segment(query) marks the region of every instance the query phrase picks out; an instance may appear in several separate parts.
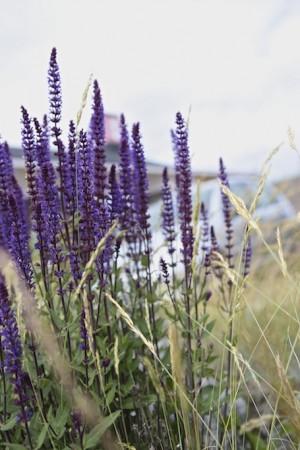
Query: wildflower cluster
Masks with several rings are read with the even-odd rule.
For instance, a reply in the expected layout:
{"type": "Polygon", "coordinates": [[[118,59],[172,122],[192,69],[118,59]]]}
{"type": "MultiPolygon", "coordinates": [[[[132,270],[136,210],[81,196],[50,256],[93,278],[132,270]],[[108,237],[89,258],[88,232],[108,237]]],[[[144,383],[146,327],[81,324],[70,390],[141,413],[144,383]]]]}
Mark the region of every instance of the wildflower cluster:
{"type": "MultiPolygon", "coordinates": [[[[37,313],[56,332],[62,355],[72,369],[72,379],[76,379],[81,391],[92,395],[104,415],[111,415],[108,424],[115,423],[115,437],[111,437],[111,449],[117,439],[125,448],[177,448],[185,440],[184,448],[195,448],[193,444],[201,438],[185,420],[191,420],[192,414],[178,414],[177,423],[172,419],[177,412],[177,394],[172,385],[169,370],[158,372],[157,358],[168,368],[174,363],[172,341],[166,346],[163,339],[172,323],[180,330],[186,363],[186,374],[178,376],[178,367],[173,367],[174,376],[201,417],[208,413],[201,408],[202,381],[211,374],[212,351],[202,329],[211,327],[206,310],[208,301],[213,301],[212,276],[223,280],[225,275],[215,256],[222,251],[210,221],[209,213],[204,202],[195,217],[201,229],[199,240],[193,220],[193,178],[189,149],[187,125],[181,113],[177,112],[172,140],[176,166],[163,169],[161,187],[162,212],[161,219],[162,249],[154,249],[155,233],[152,229],[150,184],[140,124],[134,123],[130,132],[123,113],[120,118],[119,158],[117,163],[110,165],[106,145],[104,106],[99,84],[95,79],[92,91],[92,111],[87,131],[70,121],[66,141],[61,128],[62,108],[61,80],[56,49],[52,49],[48,74],[49,96],[49,113],[41,118],[31,117],[25,106],[21,107],[21,133],[27,188],[23,193],[15,176],[8,144],[0,142],[0,243],[17,268],[18,276],[26,285],[35,302],[37,313]],[[176,200],[173,194],[173,184],[176,190],[176,200]],[[161,251],[158,263],[155,255],[161,251]]],[[[89,423],[84,408],[77,404],[70,392],[63,392],[56,380],[55,363],[39,349],[39,337],[25,327],[21,301],[14,289],[9,289],[5,277],[0,277],[0,328],[1,384],[0,430],[1,438],[7,445],[24,443],[24,448],[97,449],[103,433],[89,423]]],[[[231,269],[233,265],[233,231],[230,202],[222,192],[226,237],[225,256],[231,269]]],[[[243,277],[248,276],[251,257],[250,237],[243,251],[243,277]]],[[[228,179],[222,160],[220,164],[220,181],[228,187],[228,179]]],[[[212,405],[210,414],[216,414],[212,405]]]]}

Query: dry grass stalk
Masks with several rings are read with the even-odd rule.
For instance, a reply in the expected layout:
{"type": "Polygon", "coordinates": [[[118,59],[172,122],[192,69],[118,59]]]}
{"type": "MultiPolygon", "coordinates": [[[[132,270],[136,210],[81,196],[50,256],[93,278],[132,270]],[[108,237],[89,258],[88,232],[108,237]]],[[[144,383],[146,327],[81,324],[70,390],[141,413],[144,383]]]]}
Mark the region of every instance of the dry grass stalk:
{"type": "Polygon", "coordinates": [[[283,276],[286,277],[288,276],[288,271],[287,266],[283,253],[282,243],[280,233],[279,227],[277,227],[276,233],[278,248],[278,255],[280,263],[280,266],[283,276]]]}
{"type": "Polygon", "coordinates": [[[240,434],[242,434],[253,431],[253,430],[263,428],[267,428],[267,426],[274,418],[275,417],[271,414],[264,414],[257,418],[250,419],[250,420],[242,424],[240,428],[240,434]]]}
{"type": "Polygon", "coordinates": [[[117,222],[114,222],[113,224],[103,238],[99,241],[97,246],[95,250],[92,254],[88,262],[85,267],[84,271],[75,293],[75,297],[79,296],[80,292],[84,285],[91,271],[94,267],[97,258],[100,254],[103,249],[107,239],[112,235],[117,226],[117,222]]]}
{"type": "Polygon", "coordinates": [[[121,316],[135,335],[139,337],[154,356],[158,359],[157,355],[155,351],[154,346],[152,342],[146,339],[146,338],[141,332],[134,324],[130,317],[127,313],[113,298],[109,293],[105,293],[106,296],[110,301],[117,309],[121,316]]]}
{"type": "Polygon", "coordinates": [[[88,95],[92,81],[93,77],[93,74],[90,74],[87,85],[84,90],[82,97],[81,104],[76,116],[76,128],[78,128],[82,117],[83,112],[86,106],[87,102],[88,95]]]}

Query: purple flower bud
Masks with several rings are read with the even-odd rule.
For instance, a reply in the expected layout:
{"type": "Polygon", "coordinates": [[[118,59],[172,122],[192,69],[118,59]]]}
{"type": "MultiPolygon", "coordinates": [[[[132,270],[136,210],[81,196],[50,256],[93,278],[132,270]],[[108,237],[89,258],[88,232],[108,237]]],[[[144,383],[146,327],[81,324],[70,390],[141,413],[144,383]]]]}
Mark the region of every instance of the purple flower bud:
{"type": "Polygon", "coordinates": [[[103,368],[108,368],[111,362],[110,358],[106,357],[102,359],[101,364],[103,368]]]}
{"type": "Polygon", "coordinates": [[[209,290],[205,292],[204,297],[204,301],[207,302],[209,301],[212,295],[212,292],[209,290]]]}
{"type": "Polygon", "coordinates": [[[71,414],[72,426],[75,437],[81,435],[82,418],[81,415],[80,411],[73,411],[71,414]]]}

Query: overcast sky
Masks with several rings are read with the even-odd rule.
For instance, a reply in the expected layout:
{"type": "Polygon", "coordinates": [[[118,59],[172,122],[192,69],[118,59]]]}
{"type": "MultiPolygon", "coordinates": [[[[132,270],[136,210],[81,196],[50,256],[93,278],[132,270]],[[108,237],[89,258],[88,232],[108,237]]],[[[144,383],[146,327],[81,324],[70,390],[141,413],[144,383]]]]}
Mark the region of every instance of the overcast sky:
{"type": "MultiPolygon", "coordinates": [[[[229,169],[252,171],[258,169],[270,150],[287,138],[288,125],[296,131],[296,143],[300,143],[300,1],[290,0],[83,0],[0,0],[1,10],[0,45],[1,66],[0,79],[0,134],[14,146],[20,143],[20,105],[24,103],[32,115],[40,116],[47,108],[47,66],[51,48],[56,45],[62,75],[64,99],[64,120],[74,117],[80,104],[81,95],[91,72],[98,79],[102,90],[106,112],[126,114],[129,121],[141,121],[146,155],[150,159],[171,164],[172,158],[169,131],[173,124],[176,111],[180,109],[186,117],[190,108],[190,142],[194,167],[200,170],[215,169],[219,156],[223,156],[229,169]]],[[[285,144],[273,164],[273,176],[300,174],[300,157],[285,144]]]]}

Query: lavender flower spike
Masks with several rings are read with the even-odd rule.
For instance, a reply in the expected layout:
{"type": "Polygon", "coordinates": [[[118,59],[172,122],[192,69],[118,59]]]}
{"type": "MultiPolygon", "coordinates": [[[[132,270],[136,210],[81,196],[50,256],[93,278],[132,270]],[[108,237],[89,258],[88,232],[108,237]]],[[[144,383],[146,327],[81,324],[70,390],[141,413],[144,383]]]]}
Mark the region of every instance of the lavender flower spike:
{"type": "Polygon", "coordinates": [[[200,214],[200,219],[202,224],[201,231],[202,250],[203,252],[203,261],[205,269],[205,273],[207,277],[210,271],[211,261],[211,254],[209,250],[209,229],[208,216],[207,211],[203,202],[201,203],[200,214]]]}
{"type": "Polygon", "coordinates": [[[67,162],[68,166],[68,180],[67,201],[67,205],[70,215],[74,217],[76,209],[77,190],[76,169],[76,128],[74,122],[70,121],[69,125],[68,148],[67,162]]]}
{"type": "Polygon", "coordinates": [[[35,173],[36,169],[36,152],[33,129],[30,118],[28,112],[22,105],[21,109],[22,117],[22,126],[23,124],[22,133],[22,147],[24,155],[25,161],[26,178],[27,184],[27,189],[28,193],[31,199],[34,206],[37,202],[37,198],[36,175],[35,173]]]}
{"type": "Polygon", "coordinates": [[[132,144],[134,168],[135,190],[134,188],[135,205],[138,224],[147,243],[147,248],[151,238],[151,233],[149,219],[150,217],[148,212],[149,198],[149,184],[147,172],[143,146],[141,142],[140,125],[137,123],[133,125],[132,132],[132,144]]]}
{"type": "Polygon", "coordinates": [[[64,210],[64,203],[63,198],[65,191],[65,185],[67,181],[67,166],[66,155],[64,145],[61,139],[61,132],[60,124],[62,109],[62,104],[61,83],[59,67],[57,61],[57,53],[56,48],[53,48],[51,53],[48,73],[48,77],[50,112],[49,118],[52,125],[51,130],[51,134],[54,139],[53,143],[57,149],[58,163],[59,161],[58,171],[60,179],[60,187],[62,194],[62,206],[64,210]]]}
{"type": "Polygon", "coordinates": [[[243,249],[242,259],[243,265],[243,276],[244,278],[249,274],[250,270],[251,261],[252,257],[252,245],[251,238],[252,237],[248,236],[246,243],[243,249]]]}
{"type": "MultiPolygon", "coordinates": [[[[163,204],[162,217],[162,226],[168,248],[168,252],[173,260],[173,255],[175,251],[175,245],[174,247],[176,237],[175,230],[174,211],[172,195],[170,186],[169,182],[168,171],[166,166],[163,171],[162,180],[162,200],[163,204]]],[[[172,260],[172,266],[176,265],[172,260]]]]}
{"type": "Polygon", "coordinates": [[[176,116],[176,156],[175,160],[176,162],[175,167],[178,186],[178,201],[180,224],[183,259],[186,272],[188,272],[192,260],[193,252],[193,243],[194,241],[192,223],[192,177],[191,166],[188,143],[188,131],[182,116],[179,111],[176,116]]]}
{"type": "Polygon", "coordinates": [[[122,200],[122,210],[120,219],[122,228],[126,231],[126,239],[131,243],[134,239],[134,234],[133,230],[135,225],[133,201],[133,171],[131,157],[131,152],[127,127],[124,115],[122,114],[120,118],[120,139],[119,156],[120,160],[119,167],[119,177],[120,189],[122,200]]]}
{"type": "Polygon", "coordinates": [[[82,249],[81,256],[82,254],[84,264],[86,264],[89,258],[91,252],[94,248],[95,238],[95,224],[94,220],[95,210],[95,205],[93,197],[92,182],[90,168],[91,168],[89,143],[85,132],[81,129],[79,136],[78,174],[79,211],[80,213],[80,234],[82,245],[82,249]]]}
{"type": "Polygon", "coordinates": [[[29,405],[29,399],[27,394],[28,386],[26,382],[27,377],[22,368],[22,347],[16,320],[14,312],[12,310],[9,302],[7,290],[2,279],[0,281],[0,332],[1,340],[4,356],[4,370],[8,375],[16,396],[16,403],[19,408],[19,419],[25,423],[31,418],[31,409],[29,405]]]}
{"type": "Polygon", "coordinates": [[[107,178],[105,147],[104,111],[101,93],[97,80],[95,80],[93,86],[93,103],[92,108],[93,110],[90,125],[90,136],[89,136],[92,147],[92,157],[91,162],[93,165],[94,187],[94,194],[98,204],[104,202],[105,193],[107,178]]]}
{"type": "Polygon", "coordinates": [[[200,218],[202,225],[201,230],[202,250],[205,255],[208,251],[209,243],[209,229],[208,216],[207,211],[203,202],[201,202],[200,214],[200,218]]]}
{"type": "MultiPolygon", "coordinates": [[[[223,213],[225,225],[226,240],[227,258],[229,267],[232,268],[234,263],[232,261],[233,257],[232,250],[233,246],[232,239],[233,235],[232,218],[232,207],[229,199],[227,195],[223,191],[221,186],[221,193],[223,209],[223,213]]],[[[222,158],[220,158],[219,163],[219,179],[222,185],[227,186],[225,187],[230,188],[229,182],[227,174],[222,158]]]]}
{"type": "Polygon", "coordinates": [[[117,219],[118,219],[121,211],[121,196],[119,186],[116,175],[116,166],[113,164],[110,169],[109,176],[109,194],[108,201],[110,220],[112,222],[117,219]]]}

